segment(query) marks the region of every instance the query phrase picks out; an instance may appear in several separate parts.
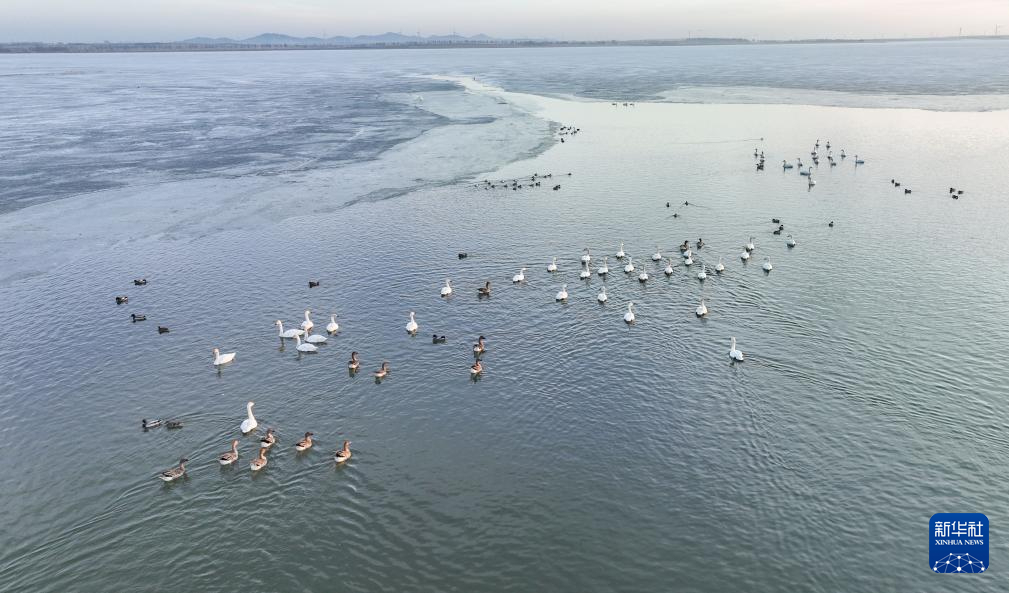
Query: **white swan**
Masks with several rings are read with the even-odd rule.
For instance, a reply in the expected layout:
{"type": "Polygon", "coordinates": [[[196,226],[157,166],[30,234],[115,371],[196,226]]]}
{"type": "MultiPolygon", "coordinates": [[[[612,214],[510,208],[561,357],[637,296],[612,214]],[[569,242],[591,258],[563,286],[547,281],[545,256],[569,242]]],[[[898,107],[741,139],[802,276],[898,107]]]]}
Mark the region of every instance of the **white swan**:
{"type": "Polygon", "coordinates": [[[748,242],[745,246],[746,251],[753,251],[755,248],[753,241],[753,237],[751,236],[748,241],[748,242]]]}
{"type": "Polygon", "coordinates": [[[783,169],[789,169],[793,168],[793,165],[784,160],[783,161],[783,169]]]}
{"type": "Polygon", "coordinates": [[[603,286],[600,292],[597,296],[597,300],[601,303],[605,303],[608,299],[605,286],[603,286]]]}
{"type": "Polygon", "coordinates": [[[563,284],[561,289],[556,295],[555,300],[560,301],[566,301],[568,297],[568,293],[566,290],[566,284],[563,284]]]}
{"type": "Polygon", "coordinates": [[[646,282],[649,278],[649,277],[645,268],[643,267],[640,272],[638,276],[638,280],[641,282],[646,282]]]}
{"type": "Polygon", "coordinates": [[[696,308],[695,313],[697,317],[705,317],[708,313],[704,300],[702,299],[699,306],[696,308]]]}
{"type": "Polygon", "coordinates": [[[695,261],[691,257],[687,257],[683,262],[685,266],[691,266],[694,262],[695,261]]]}
{"type": "Polygon", "coordinates": [[[686,249],[685,251],[681,252],[681,256],[685,259],[692,257],[692,250],[690,249],[686,249]]]}
{"type": "Polygon", "coordinates": [[[419,328],[419,326],[415,319],[415,314],[412,310],[410,313],[410,321],[407,323],[405,328],[407,332],[413,334],[417,332],[419,328]]]}
{"type": "Polygon", "coordinates": [[[630,302],[628,305],[628,309],[623,318],[625,322],[629,324],[635,322],[635,316],[633,310],[634,303],[630,302]]]}
{"type": "Polygon", "coordinates": [[[674,273],[673,267],[672,264],[672,260],[673,259],[669,258],[667,260],[667,264],[664,269],[664,271],[665,275],[670,276],[674,273]]]}
{"type": "Polygon", "coordinates": [[[441,297],[446,297],[452,294],[453,288],[452,290],[451,280],[446,278],[445,282],[445,286],[441,288],[440,293],[441,297]]]}
{"type": "Polygon", "coordinates": [[[799,173],[802,176],[810,176],[811,174],[811,170],[809,169],[803,169],[805,170],[800,170],[799,173]]]}
{"type": "Polygon", "coordinates": [[[241,431],[243,434],[247,434],[254,430],[259,425],[253,414],[252,409],[255,403],[251,401],[247,403],[247,418],[243,420],[240,426],[241,431]]]}
{"type": "Polygon", "coordinates": [[[622,242],[621,241],[619,249],[614,256],[618,259],[622,259],[627,256],[626,255],[624,251],[624,243],[622,242]]]}
{"type": "Polygon", "coordinates": [[[274,325],[278,326],[278,333],[279,337],[284,338],[293,338],[300,335],[304,334],[304,330],[298,329],[290,329],[285,331],[281,320],[276,320],[274,325]]]}
{"type": "Polygon", "coordinates": [[[652,260],[655,261],[659,261],[662,259],[662,255],[660,249],[658,245],[656,245],[656,251],[652,256],[652,260]]]}
{"type": "Polygon", "coordinates": [[[697,276],[698,280],[704,281],[707,277],[706,269],[706,265],[702,263],[702,268],[700,272],[698,272],[697,276]]]}
{"type": "Polygon", "coordinates": [[[729,354],[730,358],[736,361],[744,361],[744,356],[742,352],[736,348],[736,340],[733,336],[731,339],[731,344],[729,354]]]}
{"type": "Polygon", "coordinates": [[[772,265],[769,256],[765,258],[765,262],[764,262],[762,267],[764,271],[768,272],[772,270],[772,265]]]}
{"type": "Polygon", "coordinates": [[[581,261],[587,263],[591,261],[591,253],[588,247],[587,247],[583,249],[584,253],[585,254],[581,256],[581,261]]]}
{"type": "Polygon", "coordinates": [[[300,352],[307,353],[312,353],[317,352],[318,348],[314,345],[309,343],[302,343],[300,336],[295,336],[296,345],[296,349],[300,352]]]}
{"type": "Polygon", "coordinates": [[[305,336],[305,342],[309,344],[318,344],[327,342],[327,338],[319,334],[310,334],[305,336]]]}
{"type": "Polygon", "coordinates": [[[604,261],[602,265],[597,270],[597,274],[601,276],[607,275],[609,271],[608,266],[608,256],[604,256],[604,261]]]}
{"type": "Polygon", "coordinates": [[[716,264],[715,269],[716,273],[720,273],[724,271],[725,267],[721,256],[719,258],[718,264],[716,264]]]}
{"type": "Polygon", "coordinates": [[[744,249],[744,250],[740,255],[741,260],[745,261],[749,259],[750,257],[749,251],[748,251],[744,249]]]}
{"type": "Polygon", "coordinates": [[[629,273],[634,272],[635,268],[633,264],[633,259],[634,258],[630,257],[628,259],[628,263],[625,265],[623,269],[625,273],[629,273]]]}
{"type": "Polygon", "coordinates": [[[558,267],[556,263],[556,257],[552,257],[552,262],[546,267],[547,271],[552,273],[557,271],[558,267]]]}
{"type": "Polygon", "coordinates": [[[301,328],[305,331],[310,331],[314,327],[314,323],[311,320],[309,316],[311,311],[306,310],[304,314],[304,320],[301,324],[301,328]]]}
{"type": "Polygon", "coordinates": [[[797,244],[790,233],[787,237],[786,244],[790,248],[795,246],[797,244]]]}
{"type": "Polygon", "coordinates": [[[214,358],[213,365],[218,366],[224,365],[231,362],[235,358],[236,354],[235,352],[221,354],[218,348],[213,349],[214,358]]]}
{"type": "Polygon", "coordinates": [[[524,273],[526,269],[527,268],[521,268],[518,274],[514,275],[512,280],[515,284],[516,283],[524,282],[525,278],[524,273]]]}
{"type": "Polygon", "coordinates": [[[591,270],[589,269],[589,265],[587,262],[583,264],[583,268],[580,273],[579,278],[582,279],[587,279],[591,277],[591,270]]]}
{"type": "Polygon", "coordinates": [[[327,324],[326,329],[330,334],[336,333],[339,329],[339,324],[335,320],[335,314],[332,313],[330,323],[327,324]]]}

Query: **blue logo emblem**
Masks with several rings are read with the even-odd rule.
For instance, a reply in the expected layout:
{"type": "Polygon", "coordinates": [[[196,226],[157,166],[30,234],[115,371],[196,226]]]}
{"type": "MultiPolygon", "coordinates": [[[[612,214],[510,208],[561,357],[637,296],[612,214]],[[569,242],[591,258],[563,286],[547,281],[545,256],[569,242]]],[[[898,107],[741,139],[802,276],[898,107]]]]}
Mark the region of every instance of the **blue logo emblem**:
{"type": "Polygon", "coordinates": [[[989,551],[988,539],[989,527],[987,516],[980,513],[937,513],[929,519],[929,559],[931,571],[941,573],[981,573],[988,571],[989,551]]]}

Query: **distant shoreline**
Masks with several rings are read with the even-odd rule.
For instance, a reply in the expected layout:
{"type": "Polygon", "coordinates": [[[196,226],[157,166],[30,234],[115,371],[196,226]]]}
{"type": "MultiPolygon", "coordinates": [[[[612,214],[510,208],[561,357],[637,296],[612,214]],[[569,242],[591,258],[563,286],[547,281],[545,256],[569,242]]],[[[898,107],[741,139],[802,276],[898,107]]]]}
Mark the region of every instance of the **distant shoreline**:
{"type": "Polygon", "coordinates": [[[738,38],[695,38],[662,40],[556,41],[531,40],[443,41],[362,43],[296,43],[260,44],[239,42],[209,43],[176,42],[98,43],[30,42],[14,42],[0,43],[0,54],[49,53],[112,53],[167,52],[278,51],[329,50],[434,49],[605,47],[660,47],[664,46],[767,45],[842,44],[888,43],[934,41],[981,40],[989,41],[1009,39],[1007,35],[989,36],[965,36],[898,38],[771,40],[754,40],[738,38]]]}

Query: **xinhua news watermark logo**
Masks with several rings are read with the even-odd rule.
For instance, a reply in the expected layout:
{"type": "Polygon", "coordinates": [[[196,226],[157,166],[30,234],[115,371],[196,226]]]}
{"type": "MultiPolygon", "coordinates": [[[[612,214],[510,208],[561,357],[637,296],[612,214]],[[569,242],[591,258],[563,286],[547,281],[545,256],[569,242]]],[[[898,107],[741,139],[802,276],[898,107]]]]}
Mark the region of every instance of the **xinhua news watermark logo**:
{"type": "Polygon", "coordinates": [[[929,519],[929,560],[932,571],[939,573],[980,573],[987,572],[989,568],[989,523],[986,515],[979,513],[937,513],[929,519]]]}

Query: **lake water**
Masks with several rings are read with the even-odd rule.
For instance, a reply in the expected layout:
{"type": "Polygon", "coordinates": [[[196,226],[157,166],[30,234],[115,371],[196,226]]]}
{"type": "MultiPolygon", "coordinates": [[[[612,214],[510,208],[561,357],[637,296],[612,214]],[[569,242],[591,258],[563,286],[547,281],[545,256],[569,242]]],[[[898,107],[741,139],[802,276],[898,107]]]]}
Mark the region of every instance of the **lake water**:
{"type": "Polygon", "coordinates": [[[935,512],[985,512],[994,526],[990,573],[971,580],[972,591],[1005,591],[1007,498],[1006,371],[998,356],[1009,340],[1005,187],[1009,120],[1009,44],[1004,41],[807,46],[0,56],[0,155],[0,357],[0,496],[0,591],[669,591],[948,591],[952,584],[927,568],[928,519],[935,512]],[[308,307],[319,329],[336,312],[342,331],[311,356],[276,338],[274,319],[294,327],[308,307]],[[238,426],[251,399],[260,423],[281,435],[265,471],[248,470],[260,435],[240,436],[238,426]],[[850,156],[814,169],[815,187],[778,163],[808,157],[817,138],[850,156]],[[610,258],[607,278],[577,279],[582,248],[610,258]],[[539,188],[483,189],[479,181],[517,178],[553,173],[539,188]],[[620,242],[652,278],[642,286],[612,257],[620,242]],[[191,459],[186,480],[164,485],[155,475],[184,455],[191,459]],[[470,380],[471,343],[486,335],[483,377],[470,380]],[[144,416],[182,419],[184,429],[140,431],[144,416]],[[676,245],[705,238],[692,269],[681,264],[676,245]],[[239,437],[240,463],[222,470],[215,457],[239,437]],[[239,353],[220,373],[210,365],[213,347],[239,353]],[[672,277],[648,259],[657,246],[675,261],[672,277]],[[331,455],[344,439],[352,440],[352,461],[337,467],[331,455]],[[291,446],[308,429],[318,444],[300,456],[291,446]],[[731,336],[748,357],[741,365],[727,359],[731,336]],[[393,370],[380,385],[368,375],[385,359],[393,370]],[[345,361],[358,350],[365,371],[350,377],[345,361]],[[737,257],[751,235],[757,248],[746,265],[737,257]],[[416,338],[403,331],[411,310],[421,325],[416,338]],[[755,171],[754,148],[767,154],[767,170],[755,171]],[[474,291],[489,279],[494,295],[480,301],[474,291]],[[621,321],[629,301],[636,303],[636,324],[621,321]],[[437,296],[446,277],[455,283],[452,298],[437,296]],[[692,313],[702,297],[711,313],[703,320],[692,313]],[[582,128],[559,143],[561,124],[582,128]],[[509,281],[525,265],[527,283],[509,281]],[[553,301],[564,282],[571,298],[553,301]]]}

